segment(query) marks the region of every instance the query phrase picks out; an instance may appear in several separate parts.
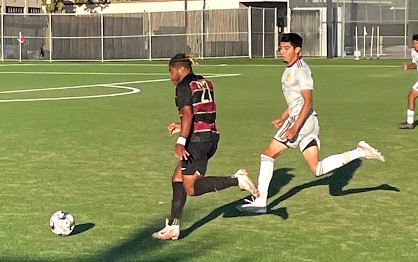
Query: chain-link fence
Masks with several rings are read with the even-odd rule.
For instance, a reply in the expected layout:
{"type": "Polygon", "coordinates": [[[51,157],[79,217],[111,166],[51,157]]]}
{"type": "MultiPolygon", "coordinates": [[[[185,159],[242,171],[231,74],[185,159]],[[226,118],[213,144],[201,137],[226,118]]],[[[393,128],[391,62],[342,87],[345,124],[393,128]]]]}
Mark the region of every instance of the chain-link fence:
{"type": "Polygon", "coordinates": [[[304,49],[304,55],[321,56],[327,56],[327,36],[327,10],[332,12],[332,18],[328,25],[332,27],[332,34],[331,39],[333,56],[339,57],[352,56],[368,58],[373,57],[386,57],[401,58],[408,57],[412,35],[418,33],[418,0],[328,0],[328,7],[327,0],[291,0],[289,4],[291,15],[290,31],[301,33],[307,45],[304,49]]]}
{"type": "Polygon", "coordinates": [[[33,14],[29,15],[15,14],[3,14],[1,18],[1,30],[2,60],[18,59],[31,60],[37,59],[77,61],[138,60],[167,59],[178,53],[192,53],[201,58],[218,57],[275,57],[277,42],[276,30],[277,18],[276,9],[243,8],[241,9],[211,10],[117,14],[76,15],[72,14],[33,14]],[[26,41],[21,45],[16,39],[20,31],[24,34],[26,41]]]}

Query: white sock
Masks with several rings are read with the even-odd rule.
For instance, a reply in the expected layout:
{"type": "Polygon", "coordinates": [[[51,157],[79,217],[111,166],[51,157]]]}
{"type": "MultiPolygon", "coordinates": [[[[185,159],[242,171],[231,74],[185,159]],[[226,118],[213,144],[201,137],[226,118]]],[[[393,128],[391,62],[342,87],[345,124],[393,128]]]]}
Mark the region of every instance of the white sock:
{"type": "Polygon", "coordinates": [[[274,158],[272,158],[263,154],[261,154],[261,159],[259,175],[258,180],[258,189],[260,194],[260,198],[267,199],[269,185],[273,175],[274,163],[274,158]]]}
{"type": "Polygon", "coordinates": [[[415,112],[413,110],[407,109],[407,123],[409,124],[413,124],[414,122],[414,118],[415,112]]]}
{"type": "Polygon", "coordinates": [[[338,168],[343,166],[352,161],[359,158],[365,157],[364,151],[355,149],[354,150],[348,151],[341,154],[332,155],[327,157],[319,162],[315,174],[317,177],[328,173],[338,168]]]}

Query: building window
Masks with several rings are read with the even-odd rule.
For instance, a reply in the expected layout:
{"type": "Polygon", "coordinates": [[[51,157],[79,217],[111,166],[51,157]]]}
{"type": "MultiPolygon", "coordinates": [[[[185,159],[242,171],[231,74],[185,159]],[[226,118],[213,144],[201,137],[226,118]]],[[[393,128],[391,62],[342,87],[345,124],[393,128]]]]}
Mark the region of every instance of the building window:
{"type": "Polygon", "coordinates": [[[28,13],[41,13],[42,11],[42,9],[41,8],[37,8],[29,7],[28,9],[28,13]]]}
{"type": "Polygon", "coordinates": [[[23,7],[19,7],[7,6],[6,9],[6,13],[22,13],[24,12],[24,8],[23,7]]]}

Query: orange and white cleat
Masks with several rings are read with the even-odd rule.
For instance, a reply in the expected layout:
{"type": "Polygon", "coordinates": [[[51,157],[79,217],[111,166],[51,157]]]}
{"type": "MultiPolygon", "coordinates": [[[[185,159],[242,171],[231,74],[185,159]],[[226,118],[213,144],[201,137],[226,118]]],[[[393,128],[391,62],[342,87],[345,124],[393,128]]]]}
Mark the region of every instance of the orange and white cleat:
{"type": "Polygon", "coordinates": [[[247,171],[244,169],[239,169],[234,175],[233,177],[236,177],[238,180],[239,186],[241,189],[249,191],[253,196],[257,197],[260,195],[256,186],[252,181],[248,175],[247,171]]]}
{"type": "Polygon", "coordinates": [[[371,146],[364,141],[360,141],[357,147],[357,149],[363,151],[365,155],[365,158],[370,159],[375,159],[385,162],[384,156],[381,153],[371,146]]]}

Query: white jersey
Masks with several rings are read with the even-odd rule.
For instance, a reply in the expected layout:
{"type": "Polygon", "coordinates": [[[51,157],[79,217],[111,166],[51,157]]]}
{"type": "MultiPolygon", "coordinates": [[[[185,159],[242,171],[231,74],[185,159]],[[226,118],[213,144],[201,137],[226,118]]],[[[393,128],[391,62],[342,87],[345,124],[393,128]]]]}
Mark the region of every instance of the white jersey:
{"type": "MultiPolygon", "coordinates": [[[[417,71],[418,69],[418,51],[413,48],[411,50],[412,63],[415,63],[417,66],[417,71]]],[[[418,90],[418,80],[412,87],[412,89],[416,90],[417,92],[418,90]]]]}
{"type": "MultiPolygon", "coordinates": [[[[416,48],[412,48],[411,51],[412,63],[414,63],[418,65],[418,51],[416,50],[414,49],[416,48]]],[[[417,69],[418,71],[418,67],[417,65],[417,69]]]]}
{"type": "MultiPolygon", "coordinates": [[[[311,71],[308,65],[301,59],[298,59],[294,64],[287,67],[283,73],[282,78],[282,88],[284,96],[288,106],[289,113],[289,117],[294,117],[298,116],[301,110],[304,103],[304,100],[301,94],[301,90],[313,90],[313,80],[311,71]]],[[[316,114],[312,108],[311,111],[316,114]]]]}

